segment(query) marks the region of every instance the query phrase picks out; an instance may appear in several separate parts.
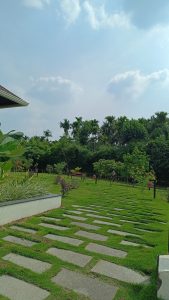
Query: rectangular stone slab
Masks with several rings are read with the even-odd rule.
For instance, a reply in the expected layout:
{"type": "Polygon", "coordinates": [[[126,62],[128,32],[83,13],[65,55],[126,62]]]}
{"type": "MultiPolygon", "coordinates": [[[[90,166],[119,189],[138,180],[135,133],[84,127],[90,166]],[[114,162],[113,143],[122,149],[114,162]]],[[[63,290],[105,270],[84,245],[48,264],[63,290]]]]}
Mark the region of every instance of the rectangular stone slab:
{"type": "Polygon", "coordinates": [[[81,231],[76,232],[75,234],[76,236],[80,236],[84,237],[88,239],[100,241],[107,241],[108,237],[103,235],[92,233],[80,230],[81,231]]]}
{"type": "Polygon", "coordinates": [[[83,213],[83,212],[75,210],[69,210],[69,213],[71,213],[79,215],[83,213]]]}
{"type": "Polygon", "coordinates": [[[85,249],[89,251],[90,251],[101,254],[110,256],[115,257],[123,258],[127,256],[127,252],[125,252],[121,250],[115,249],[101,245],[100,245],[93,243],[89,243],[86,247],[85,249]]]}
{"type": "Polygon", "coordinates": [[[11,242],[17,244],[22,245],[27,247],[31,247],[36,244],[38,243],[29,240],[13,236],[7,235],[9,236],[7,236],[3,238],[1,238],[5,241],[11,242]]]}
{"type": "Polygon", "coordinates": [[[91,209],[87,209],[79,208],[76,210],[84,212],[96,213],[99,212],[91,209]]]}
{"type": "Polygon", "coordinates": [[[62,260],[66,262],[68,262],[78,266],[83,267],[87,265],[93,257],[86,255],[75,252],[68,250],[61,249],[55,248],[51,248],[46,251],[49,254],[53,255],[62,260]]]}
{"type": "Polygon", "coordinates": [[[103,219],[113,220],[112,219],[112,218],[101,215],[90,214],[86,214],[86,216],[94,218],[103,219]]]}
{"type": "Polygon", "coordinates": [[[143,284],[147,282],[149,278],[149,277],[141,274],[131,269],[112,263],[102,260],[100,260],[92,269],[91,271],[98,274],[107,276],[108,277],[129,283],[138,284],[143,284]]]}
{"type": "Polygon", "coordinates": [[[127,232],[126,232],[115,230],[110,229],[109,228],[108,233],[111,233],[123,236],[130,236],[141,237],[138,235],[134,234],[127,232]]]}
{"type": "Polygon", "coordinates": [[[43,262],[39,260],[23,256],[22,256],[18,254],[11,253],[3,257],[3,259],[11,262],[19,266],[23,267],[32,271],[40,274],[48,270],[51,266],[52,265],[46,262],[43,262]]]}
{"type": "Polygon", "coordinates": [[[75,246],[77,246],[81,245],[84,241],[83,241],[76,239],[64,236],[54,235],[52,234],[48,234],[43,237],[53,240],[55,240],[65,243],[75,246]]]}
{"type": "Polygon", "coordinates": [[[119,208],[114,208],[114,210],[119,211],[123,211],[125,209],[119,208]]]}
{"type": "Polygon", "coordinates": [[[77,216],[75,216],[67,214],[63,214],[64,217],[67,217],[74,220],[82,221],[86,221],[87,219],[88,218],[77,216]]]}
{"type": "Polygon", "coordinates": [[[70,229],[70,228],[62,226],[55,225],[51,224],[44,223],[40,223],[39,225],[47,228],[50,228],[58,230],[63,231],[70,229]]]}
{"type": "Polygon", "coordinates": [[[150,248],[152,247],[142,244],[140,244],[128,241],[127,241],[124,240],[120,242],[121,245],[125,245],[130,246],[139,247],[140,246],[146,248],[150,248]]]}
{"type": "Polygon", "coordinates": [[[44,219],[42,220],[47,220],[48,222],[48,220],[57,222],[62,220],[57,218],[51,217],[41,216],[40,218],[44,219]]]}
{"type": "Polygon", "coordinates": [[[7,297],[11,300],[43,300],[47,298],[50,294],[49,292],[38,287],[34,285],[7,275],[2,275],[4,276],[0,276],[0,294],[1,294],[6,297],[7,297]]]}
{"type": "Polygon", "coordinates": [[[130,220],[120,219],[120,222],[127,223],[139,224],[141,225],[143,224],[137,221],[134,221],[130,220]]]}
{"type": "Polygon", "coordinates": [[[26,232],[31,234],[35,234],[37,231],[32,229],[19,226],[15,225],[11,225],[13,226],[10,226],[10,228],[16,230],[26,232]]]}
{"type": "Polygon", "coordinates": [[[72,225],[76,225],[76,226],[91,230],[99,230],[100,228],[101,227],[89,224],[77,222],[71,222],[72,225]]]}
{"type": "Polygon", "coordinates": [[[112,285],[106,283],[100,280],[72,271],[66,269],[62,269],[53,279],[52,277],[52,281],[58,285],[62,286],[63,288],[72,290],[79,294],[81,294],[87,297],[92,300],[113,300],[115,296],[118,289],[118,288],[112,285]]]}
{"type": "Polygon", "coordinates": [[[104,225],[108,226],[106,225],[111,226],[121,227],[121,225],[116,223],[112,223],[99,220],[94,220],[93,223],[104,225]]]}

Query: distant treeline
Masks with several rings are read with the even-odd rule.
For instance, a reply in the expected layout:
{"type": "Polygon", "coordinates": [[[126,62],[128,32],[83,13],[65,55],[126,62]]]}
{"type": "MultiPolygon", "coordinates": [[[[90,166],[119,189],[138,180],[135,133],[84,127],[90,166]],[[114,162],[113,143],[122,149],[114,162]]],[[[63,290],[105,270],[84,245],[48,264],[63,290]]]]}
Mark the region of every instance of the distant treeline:
{"type": "Polygon", "coordinates": [[[105,117],[104,122],[100,125],[98,120],[94,119],[90,120],[84,120],[80,117],[76,117],[72,124],[68,119],[64,119],[59,125],[63,130],[63,134],[59,140],[50,141],[52,134],[50,130],[44,131],[43,136],[23,137],[23,143],[26,149],[23,161],[16,161],[16,169],[22,168],[27,169],[36,167],[41,171],[54,171],[59,172],[63,171],[68,173],[73,168],[80,167],[82,171],[90,175],[94,173],[94,164],[100,160],[112,160],[118,163],[124,163],[124,159],[127,155],[131,155],[135,151],[147,158],[148,164],[148,171],[154,172],[159,184],[164,185],[169,185],[169,122],[168,113],[164,112],[158,112],[150,118],[129,119],[125,116],[117,118],[113,116],[109,116],[105,117]]]}

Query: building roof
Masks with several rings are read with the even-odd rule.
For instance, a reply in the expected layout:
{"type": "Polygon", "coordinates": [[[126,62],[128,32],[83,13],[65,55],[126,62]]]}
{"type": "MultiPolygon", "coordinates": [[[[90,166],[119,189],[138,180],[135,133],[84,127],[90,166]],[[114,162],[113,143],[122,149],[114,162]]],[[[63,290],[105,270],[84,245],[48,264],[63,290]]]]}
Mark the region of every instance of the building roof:
{"type": "Polygon", "coordinates": [[[16,107],[23,106],[27,106],[28,104],[27,102],[23,100],[19,97],[14,94],[2,86],[0,84],[0,110],[1,108],[16,107]]]}

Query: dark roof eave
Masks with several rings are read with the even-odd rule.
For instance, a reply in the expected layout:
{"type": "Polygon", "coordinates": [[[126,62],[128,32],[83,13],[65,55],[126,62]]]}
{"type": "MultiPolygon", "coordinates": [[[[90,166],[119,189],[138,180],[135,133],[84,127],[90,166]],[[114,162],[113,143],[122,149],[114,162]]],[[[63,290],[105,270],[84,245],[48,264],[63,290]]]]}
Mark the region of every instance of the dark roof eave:
{"type": "Polygon", "coordinates": [[[1,86],[0,87],[0,97],[1,97],[10,101],[11,103],[11,105],[9,104],[0,105],[0,108],[17,107],[24,106],[28,106],[28,102],[27,102],[24,100],[23,100],[17,96],[1,86]]]}

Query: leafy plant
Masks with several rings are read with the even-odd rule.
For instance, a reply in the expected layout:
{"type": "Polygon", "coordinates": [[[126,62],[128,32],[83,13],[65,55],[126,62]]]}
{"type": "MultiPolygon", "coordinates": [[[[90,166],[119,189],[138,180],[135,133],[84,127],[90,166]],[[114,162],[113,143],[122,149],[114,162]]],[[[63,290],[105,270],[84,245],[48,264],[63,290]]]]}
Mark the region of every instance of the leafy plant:
{"type": "Polygon", "coordinates": [[[0,130],[0,178],[2,179],[4,175],[4,173],[8,171],[12,168],[13,162],[14,160],[23,155],[24,151],[24,149],[20,142],[20,137],[21,139],[22,135],[21,133],[14,133],[14,131],[12,131],[6,134],[3,134],[0,130]]]}

